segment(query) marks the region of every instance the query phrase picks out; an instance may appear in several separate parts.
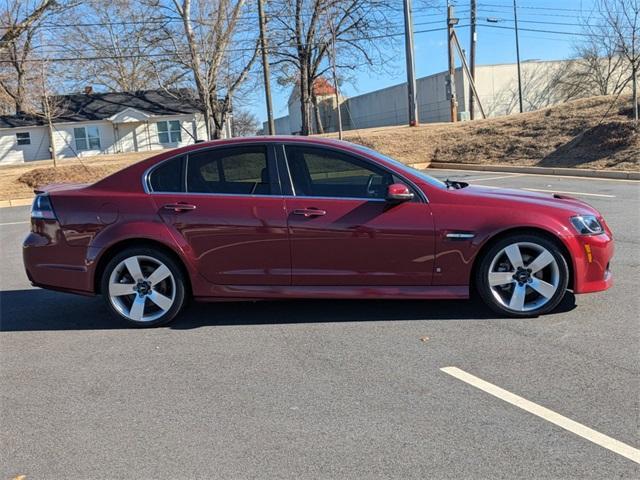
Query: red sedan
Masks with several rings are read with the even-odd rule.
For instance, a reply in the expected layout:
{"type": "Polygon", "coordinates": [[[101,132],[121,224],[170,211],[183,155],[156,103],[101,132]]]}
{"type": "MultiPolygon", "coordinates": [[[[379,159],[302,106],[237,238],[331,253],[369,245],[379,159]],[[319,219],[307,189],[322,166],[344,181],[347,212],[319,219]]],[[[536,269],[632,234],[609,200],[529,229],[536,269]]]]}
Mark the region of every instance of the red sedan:
{"type": "Polygon", "coordinates": [[[460,182],[442,182],[365,147],[331,140],[296,137],[261,137],[202,143],[156,155],[91,185],[50,186],[39,192],[33,204],[31,232],[24,243],[24,264],[30,281],[36,286],[87,295],[102,294],[110,311],[136,326],[166,325],[178,314],[188,297],[205,300],[308,298],[343,299],[466,299],[474,289],[494,311],[514,317],[533,316],[553,311],[569,288],[577,294],[606,290],[612,283],[609,263],[613,254],[612,234],[599,212],[584,202],[564,196],[473,186],[460,182]]]}

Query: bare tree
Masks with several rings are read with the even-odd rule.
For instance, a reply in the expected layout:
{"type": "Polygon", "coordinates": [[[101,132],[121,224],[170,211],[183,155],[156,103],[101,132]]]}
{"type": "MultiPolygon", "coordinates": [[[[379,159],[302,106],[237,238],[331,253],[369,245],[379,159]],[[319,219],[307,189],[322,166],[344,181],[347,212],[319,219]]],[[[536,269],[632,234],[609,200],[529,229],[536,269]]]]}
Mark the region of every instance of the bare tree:
{"type": "Polygon", "coordinates": [[[166,52],[172,57],[169,61],[181,65],[193,78],[197,95],[202,106],[209,138],[218,138],[222,136],[227,118],[232,110],[233,98],[240,92],[257,58],[259,45],[255,25],[250,26],[242,21],[246,9],[245,0],[172,0],[171,6],[161,6],[166,15],[177,16],[181,19],[180,25],[169,24],[164,28],[169,46],[166,52]]]}
{"type": "Polygon", "coordinates": [[[306,135],[312,132],[312,111],[316,110],[317,100],[314,94],[315,81],[330,71],[332,67],[329,57],[334,38],[337,58],[337,71],[354,70],[361,66],[382,67],[388,59],[388,52],[393,51],[389,47],[392,42],[393,25],[389,18],[391,7],[385,0],[273,0],[270,5],[270,29],[275,50],[273,64],[279,66],[279,84],[294,84],[300,96],[302,127],[301,134],[306,135]]]}
{"type": "Polygon", "coordinates": [[[56,0],[41,0],[35,3],[27,1],[17,0],[12,2],[7,8],[0,12],[0,17],[2,21],[0,40],[0,50],[4,50],[6,47],[17,39],[26,31],[30,29],[43,18],[45,14],[60,5],[56,0]]]}
{"type": "Polygon", "coordinates": [[[260,127],[260,123],[257,117],[248,110],[240,109],[236,109],[233,114],[232,127],[233,137],[251,136],[256,135],[260,127]]]}
{"type": "Polygon", "coordinates": [[[68,55],[73,55],[90,60],[73,62],[65,74],[68,81],[74,83],[75,89],[87,84],[111,91],[136,91],[175,85],[185,73],[165,63],[159,69],[158,58],[161,54],[160,43],[164,40],[163,28],[167,23],[175,20],[165,18],[159,13],[157,8],[137,0],[113,0],[106,2],[99,0],[86,0],[82,6],[74,11],[72,28],[65,29],[61,47],[69,51],[68,55]],[[91,19],[90,23],[82,19],[91,19]]]}
{"type": "Polygon", "coordinates": [[[640,67],[640,0],[599,0],[598,4],[600,13],[604,21],[610,30],[610,34],[615,40],[619,53],[625,60],[631,72],[631,76],[633,99],[633,108],[635,121],[638,122],[638,97],[637,78],[640,67]]]}
{"type": "Polygon", "coordinates": [[[588,16],[581,18],[582,28],[582,34],[574,45],[574,59],[568,63],[565,74],[559,80],[558,87],[566,92],[570,98],[583,96],[619,94],[627,86],[631,76],[631,70],[625,58],[621,53],[617,36],[615,31],[606,19],[602,10],[595,9],[588,16]]]}
{"type": "MultiPolygon", "coordinates": [[[[576,57],[572,67],[572,74],[565,80],[574,87],[580,87],[588,95],[605,95],[616,94],[623,90],[629,80],[629,71],[623,57],[618,50],[616,41],[610,36],[595,35],[589,36],[581,43],[575,46],[576,57]]],[[[604,33],[602,25],[595,27],[586,27],[591,31],[596,29],[604,33]]]]}
{"type": "Polygon", "coordinates": [[[54,168],[57,168],[57,155],[54,132],[55,128],[53,124],[55,120],[59,118],[67,112],[66,105],[63,97],[56,96],[52,90],[52,82],[49,67],[49,63],[45,60],[39,62],[40,67],[38,88],[41,100],[41,110],[37,110],[31,113],[42,119],[46,124],[48,133],[50,157],[53,161],[54,168]]]}
{"type": "Polygon", "coordinates": [[[41,28],[44,21],[53,19],[57,15],[78,4],[75,0],[59,1],[38,1],[26,0],[5,3],[6,8],[0,12],[6,30],[1,44],[0,55],[0,96],[11,99],[16,113],[24,112],[34,108],[34,103],[37,99],[32,93],[37,74],[30,63],[37,59],[36,50],[36,37],[41,28]]]}

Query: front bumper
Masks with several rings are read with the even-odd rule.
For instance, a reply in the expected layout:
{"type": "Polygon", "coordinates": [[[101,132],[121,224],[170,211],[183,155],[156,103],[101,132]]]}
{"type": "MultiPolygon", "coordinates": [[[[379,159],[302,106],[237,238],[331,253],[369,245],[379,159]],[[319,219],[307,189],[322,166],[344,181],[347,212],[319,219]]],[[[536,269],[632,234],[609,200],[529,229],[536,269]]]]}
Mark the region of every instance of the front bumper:
{"type": "Polygon", "coordinates": [[[614,253],[614,242],[610,233],[602,233],[604,234],[589,236],[574,236],[566,239],[573,258],[574,276],[574,293],[579,294],[596,292],[605,290],[611,287],[613,283],[612,273],[610,267],[610,263],[614,253]]]}

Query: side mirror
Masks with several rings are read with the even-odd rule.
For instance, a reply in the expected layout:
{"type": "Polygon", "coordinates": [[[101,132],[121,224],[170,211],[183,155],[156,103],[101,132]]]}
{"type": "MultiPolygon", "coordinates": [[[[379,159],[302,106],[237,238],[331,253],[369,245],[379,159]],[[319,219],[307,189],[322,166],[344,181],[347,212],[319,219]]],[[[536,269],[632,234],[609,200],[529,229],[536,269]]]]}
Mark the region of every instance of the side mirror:
{"type": "Polygon", "coordinates": [[[414,195],[409,189],[406,185],[400,183],[396,183],[388,186],[386,199],[388,202],[397,203],[409,201],[413,199],[414,195]]]}

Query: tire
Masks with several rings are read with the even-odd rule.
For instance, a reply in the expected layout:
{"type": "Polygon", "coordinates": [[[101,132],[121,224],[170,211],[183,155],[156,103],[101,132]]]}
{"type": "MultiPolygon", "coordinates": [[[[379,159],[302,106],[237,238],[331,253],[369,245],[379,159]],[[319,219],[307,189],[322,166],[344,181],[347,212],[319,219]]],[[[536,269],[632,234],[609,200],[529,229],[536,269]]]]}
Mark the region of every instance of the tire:
{"type": "Polygon", "coordinates": [[[185,302],[186,283],[183,271],[173,258],[159,250],[146,247],[135,247],[125,249],[114,256],[105,267],[101,279],[101,291],[108,309],[116,317],[124,320],[132,326],[139,327],[153,327],[165,325],[172,321],[181,310],[185,302]]]}
{"type": "Polygon", "coordinates": [[[569,271],[566,260],[557,244],[543,235],[533,234],[517,234],[500,239],[483,254],[475,274],[475,285],[480,297],[492,310],[502,315],[518,318],[534,317],[548,313],[554,310],[562,300],[566,292],[569,278],[569,271]]]}

